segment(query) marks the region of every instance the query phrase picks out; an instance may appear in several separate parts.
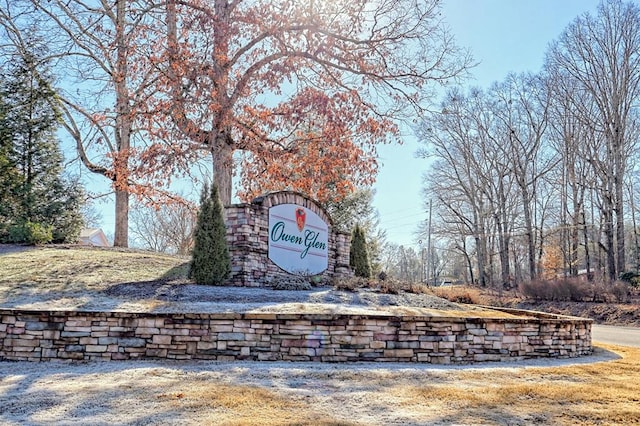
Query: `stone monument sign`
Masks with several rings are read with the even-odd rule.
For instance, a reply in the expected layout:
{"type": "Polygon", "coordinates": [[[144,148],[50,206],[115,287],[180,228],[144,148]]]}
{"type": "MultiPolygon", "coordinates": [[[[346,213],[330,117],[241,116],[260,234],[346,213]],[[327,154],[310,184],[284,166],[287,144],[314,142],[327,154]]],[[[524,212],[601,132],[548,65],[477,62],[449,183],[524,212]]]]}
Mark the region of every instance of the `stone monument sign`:
{"type": "Polygon", "coordinates": [[[272,280],[295,275],[332,277],[345,277],[353,275],[349,266],[350,234],[334,231],[330,217],[318,203],[296,192],[286,191],[267,194],[257,198],[250,203],[236,204],[226,208],[227,239],[231,256],[232,269],[230,284],[240,286],[268,286],[272,280]]]}

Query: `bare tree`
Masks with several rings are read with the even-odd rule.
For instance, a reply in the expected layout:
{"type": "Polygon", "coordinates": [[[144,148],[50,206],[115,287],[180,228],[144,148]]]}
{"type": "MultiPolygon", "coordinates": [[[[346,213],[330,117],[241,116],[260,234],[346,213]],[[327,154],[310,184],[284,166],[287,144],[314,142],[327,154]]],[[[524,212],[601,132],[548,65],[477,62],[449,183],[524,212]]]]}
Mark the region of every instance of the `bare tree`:
{"type": "Polygon", "coordinates": [[[536,193],[539,180],[552,168],[552,162],[545,159],[542,155],[544,138],[547,125],[548,99],[542,80],[536,75],[515,75],[511,74],[503,83],[496,84],[491,91],[494,102],[493,114],[501,122],[498,138],[502,141],[499,145],[504,156],[504,161],[511,165],[510,171],[519,190],[524,223],[524,232],[527,239],[529,277],[534,280],[537,276],[537,249],[541,237],[536,231],[535,203],[538,199],[536,193]]]}
{"type": "Polygon", "coordinates": [[[580,112],[580,116],[589,120],[589,126],[597,137],[598,146],[594,147],[593,166],[604,181],[600,193],[603,204],[604,221],[608,253],[608,277],[613,280],[626,268],[625,241],[625,219],[624,180],[628,165],[627,153],[636,142],[629,137],[629,125],[635,103],[640,93],[640,8],[634,3],[611,0],[600,3],[596,17],[587,13],[577,18],[551,46],[547,57],[546,68],[552,70],[563,70],[573,81],[575,93],[579,95],[575,99],[591,98],[591,102],[586,103],[586,109],[595,104],[595,111],[585,110],[585,106],[576,102],[575,106],[580,112]]]}
{"type": "Polygon", "coordinates": [[[390,277],[409,282],[421,282],[423,266],[420,255],[411,247],[399,246],[393,243],[388,243],[384,245],[382,252],[382,263],[383,271],[390,277]]]}
{"type": "Polygon", "coordinates": [[[427,146],[417,154],[423,157],[435,159],[427,179],[425,194],[437,196],[437,204],[447,210],[446,217],[474,238],[475,254],[479,284],[483,286],[491,283],[492,275],[489,266],[492,262],[489,247],[491,233],[490,228],[495,225],[495,208],[498,204],[495,196],[493,183],[498,182],[500,170],[496,170],[495,147],[491,147],[492,141],[488,136],[487,130],[489,117],[482,115],[487,111],[484,103],[484,94],[474,90],[468,98],[458,91],[451,91],[442,104],[442,113],[432,114],[420,135],[427,146]]]}
{"type": "MultiPolygon", "coordinates": [[[[591,161],[593,155],[589,147],[594,145],[594,133],[590,130],[589,121],[580,114],[587,110],[587,106],[592,100],[588,97],[579,98],[580,93],[575,90],[572,79],[563,70],[555,68],[552,73],[546,76],[550,99],[550,107],[549,120],[550,124],[549,141],[550,149],[560,160],[554,174],[556,187],[559,183],[559,224],[562,233],[561,244],[564,256],[566,274],[574,276],[578,274],[580,263],[586,270],[587,276],[592,277],[592,260],[590,223],[586,221],[589,216],[587,209],[587,196],[595,187],[596,183],[591,161]],[[584,248],[584,259],[581,263],[579,257],[581,244],[584,248]]],[[[592,224],[594,218],[589,218],[592,224]]]]}
{"type": "Polygon", "coordinates": [[[375,275],[381,272],[381,251],[385,241],[386,235],[385,231],[380,229],[379,224],[379,216],[377,211],[373,206],[373,199],[375,192],[373,189],[363,188],[359,188],[350,194],[339,200],[330,200],[322,203],[332,220],[334,230],[351,233],[356,225],[360,225],[365,234],[367,249],[372,269],[372,273],[375,275]]]}
{"type": "Polygon", "coordinates": [[[188,255],[193,247],[193,233],[197,218],[197,208],[191,204],[181,203],[171,203],[156,207],[138,204],[131,210],[132,233],[136,241],[146,248],[154,251],[182,255],[188,255]]]}

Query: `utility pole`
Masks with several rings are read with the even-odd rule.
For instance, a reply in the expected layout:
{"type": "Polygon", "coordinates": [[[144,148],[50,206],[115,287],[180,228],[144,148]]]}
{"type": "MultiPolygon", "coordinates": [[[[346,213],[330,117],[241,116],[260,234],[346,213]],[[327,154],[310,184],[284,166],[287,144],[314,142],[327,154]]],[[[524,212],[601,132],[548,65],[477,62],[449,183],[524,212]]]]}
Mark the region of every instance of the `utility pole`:
{"type": "Polygon", "coordinates": [[[428,230],[427,241],[427,262],[426,277],[425,275],[427,285],[430,285],[431,265],[431,255],[432,257],[431,249],[432,251],[431,244],[431,237],[432,215],[432,199],[430,199],[429,204],[428,230]]]}

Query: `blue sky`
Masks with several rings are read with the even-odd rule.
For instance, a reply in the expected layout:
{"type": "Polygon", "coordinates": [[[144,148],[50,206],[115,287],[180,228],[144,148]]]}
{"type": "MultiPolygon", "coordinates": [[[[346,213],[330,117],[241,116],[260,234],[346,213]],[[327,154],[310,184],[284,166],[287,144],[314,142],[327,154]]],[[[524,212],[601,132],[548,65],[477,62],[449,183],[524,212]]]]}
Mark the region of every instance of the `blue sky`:
{"type": "MultiPolygon", "coordinates": [[[[472,78],[463,86],[487,88],[494,82],[503,80],[509,72],[536,72],[541,69],[548,44],[559,36],[569,23],[584,12],[595,14],[599,0],[443,0],[443,16],[459,45],[469,48],[479,65],[472,70],[472,78]]],[[[415,158],[415,153],[419,146],[417,140],[407,131],[403,146],[384,146],[378,149],[382,165],[375,187],[376,193],[374,204],[380,215],[380,227],[387,230],[387,241],[418,248],[415,233],[420,222],[428,220],[427,210],[421,190],[421,180],[428,167],[428,161],[415,158]]]]}

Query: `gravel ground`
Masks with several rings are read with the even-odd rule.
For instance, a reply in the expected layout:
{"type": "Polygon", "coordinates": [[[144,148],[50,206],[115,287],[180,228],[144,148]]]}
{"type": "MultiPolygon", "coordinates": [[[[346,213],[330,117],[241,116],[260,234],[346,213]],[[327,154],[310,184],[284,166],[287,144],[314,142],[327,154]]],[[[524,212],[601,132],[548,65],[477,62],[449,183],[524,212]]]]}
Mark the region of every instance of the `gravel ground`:
{"type": "Polygon", "coordinates": [[[215,287],[187,284],[174,284],[159,282],[144,282],[113,285],[99,292],[77,291],[66,292],[63,288],[45,293],[35,293],[31,290],[14,287],[7,289],[0,288],[0,307],[6,308],[105,311],[203,313],[252,312],[282,312],[374,314],[382,312],[438,315],[437,311],[484,311],[481,308],[453,303],[432,295],[407,293],[393,294],[381,294],[370,289],[359,289],[353,292],[336,290],[330,287],[319,287],[308,290],[274,290],[269,288],[215,287]]]}

